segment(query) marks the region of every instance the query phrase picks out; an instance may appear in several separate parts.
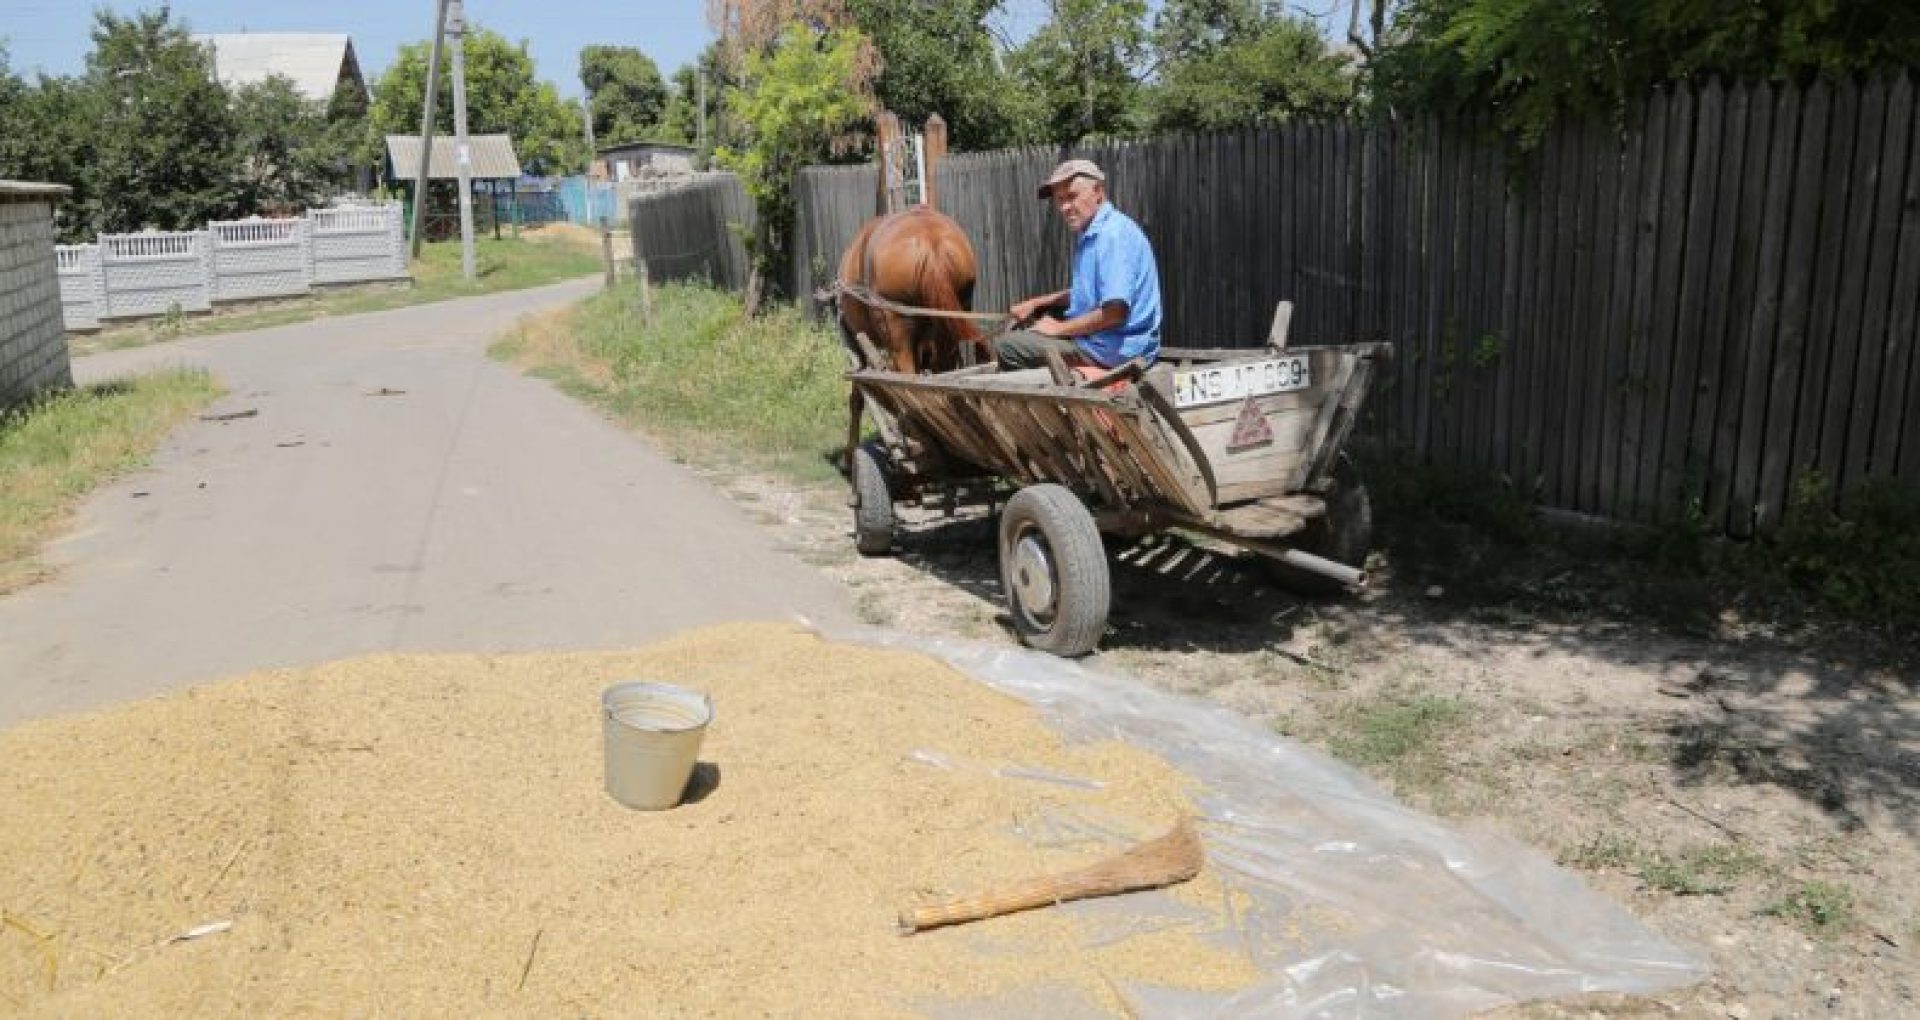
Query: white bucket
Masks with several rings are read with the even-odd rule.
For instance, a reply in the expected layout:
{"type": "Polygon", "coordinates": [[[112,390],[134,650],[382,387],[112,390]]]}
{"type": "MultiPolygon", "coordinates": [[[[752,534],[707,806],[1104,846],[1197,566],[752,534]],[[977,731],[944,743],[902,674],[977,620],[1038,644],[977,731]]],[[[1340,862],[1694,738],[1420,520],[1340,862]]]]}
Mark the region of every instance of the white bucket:
{"type": "Polygon", "coordinates": [[[636,681],[617,684],[604,690],[602,697],[606,787],[609,794],[624,805],[641,810],[663,810],[678,805],[693,771],[703,736],[712,716],[712,705],[704,694],[661,683],[636,681]]]}

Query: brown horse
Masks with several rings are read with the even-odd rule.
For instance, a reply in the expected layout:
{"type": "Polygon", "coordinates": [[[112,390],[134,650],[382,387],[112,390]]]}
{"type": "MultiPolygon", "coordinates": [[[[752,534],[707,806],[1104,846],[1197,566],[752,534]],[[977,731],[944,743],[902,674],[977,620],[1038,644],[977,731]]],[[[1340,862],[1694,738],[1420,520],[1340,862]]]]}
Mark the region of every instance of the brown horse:
{"type": "MultiPolygon", "coordinates": [[[[976,260],[966,234],[954,220],[932,208],[921,206],[873,219],[863,226],[843,256],[838,274],[841,286],[862,286],[879,297],[903,306],[965,312],[970,306],[977,273],[976,260]]],[[[940,372],[962,367],[962,347],[973,347],[976,364],[992,356],[976,325],[967,319],[908,315],[872,306],[844,291],[839,298],[840,322],[849,339],[862,332],[887,354],[894,371],[912,374],[923,371],[940,372]]]]}

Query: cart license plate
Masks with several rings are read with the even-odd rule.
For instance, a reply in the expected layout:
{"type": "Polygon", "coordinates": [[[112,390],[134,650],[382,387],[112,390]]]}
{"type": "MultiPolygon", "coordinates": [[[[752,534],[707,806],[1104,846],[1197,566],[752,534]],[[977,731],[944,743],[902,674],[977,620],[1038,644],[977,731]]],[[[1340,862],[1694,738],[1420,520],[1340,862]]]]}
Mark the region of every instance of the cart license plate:
{"type": "Polygon", "coordinates": [[[1302,355],[1181,371],[1174,374],[1175,407],[1185,408],[1229,401],[1249,397],[1300,390],[1311,386],[1308,359],[1302,355]]]}

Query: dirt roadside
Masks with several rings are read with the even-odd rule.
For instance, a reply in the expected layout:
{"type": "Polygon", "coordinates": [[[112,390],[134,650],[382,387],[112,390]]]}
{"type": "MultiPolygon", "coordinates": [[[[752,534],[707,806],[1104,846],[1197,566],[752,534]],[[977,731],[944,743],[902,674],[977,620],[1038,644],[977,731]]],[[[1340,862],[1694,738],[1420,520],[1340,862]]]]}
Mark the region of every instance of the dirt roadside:
{"type": "MultiPolygon", "coordinates": [[[[1207,697],[1366,768],[1407,801],[1462,826],[1509,834],[1569,865],[1652,927],[1710,959],[1714,974],[1702,984],[1650,1000],[1611,996],[1503,1010],[1500,1016],[1885,1017],[1920,1014],[1920,692],[1913,677],[1761,639],[1725,643],[1609,620],[1603,609],[1577,627],[1467,607],[1395,586],[1344,602],[1305,602],[1269,584],[1259,571],[1210,550],[1167,541],[1113,549],[1114,614],[1099,659],[1165,689],[1207,697]]],[[[845,584],[864,620],[910,632],[1007,641],[989,519],[910,515],[893,556],[867,559],[854,554],[845,492],[708,466],[707,477],[774,532],[787,550],[845,584]]]]}

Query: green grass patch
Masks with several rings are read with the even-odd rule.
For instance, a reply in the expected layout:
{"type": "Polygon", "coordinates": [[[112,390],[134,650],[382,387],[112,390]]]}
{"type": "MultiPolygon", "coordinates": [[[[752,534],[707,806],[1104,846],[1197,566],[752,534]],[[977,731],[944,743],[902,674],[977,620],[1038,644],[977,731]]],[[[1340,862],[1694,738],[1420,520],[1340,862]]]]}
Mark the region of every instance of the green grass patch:
{"type": "Polygon", "coordinates": [[[45,575],[35,558],[38,550],[80,498],[104,481],[142,463],[167,432],[222,392],[212,378],[203,371],[175,370],[43,397],[0,415],[0,592],[12,590],[45,575]]]}
{"type": "Polygon", "coordinates": [[[736,296],[705,286],[667,285],[654,288],[652,311],[643,310],[637,289],[623,286],[597,295],[563,317],[527,319],[492,349],[495,356],[513,361],[659,436],[683,454],[768,467],[804,481],[824,480],[837,473],[829,458],[843,444],[846,416],[845,359],[830,327],[785,307],[749,320],[736,296]]]}
{"type": "Polygon", "coordinates": [[[1836,935],[1851,929],[1856,922],[1854,893],[1844,885],[1818,880],[1805,883],[1788,894],[1762,908],[1762,914],[1783,919],[1811,935],[1826,937],[1836,935]]]}
{"type": "Polygon", "coordinates": [[[535,232],[525,232],[522,239],[476,240],[476,280],[467,281],[462,270],[460,245],[456,240],[424,244],[421,258],[411,264],[412,285],[380,283],[317,292],[306,297],[224,307],[206,315],[169,314],[109,328],[97,334],[74,336],[71,344],[76,354],[140,346],[191,336],[242,331],[544,285],[603,271],[602,255],[581,236],[571,234],[560,240],[537,241],[535,232]]]}
{"type": "Polygon", "coordinates": [[[1342,760],[1387,777],[1403,792],[1420,791],[1434,794],[1445,791],[1455,774],[1445,754],[1446,737],[1467,722],[1469,704],[1457,699],[1400,690],[1387,690],[1373,697],[1349,703],[1331,712],[1325,725],[1329,750],[1342,760]]]}
{"type": "Polygon", "coordinates": [[[1611,870],[1632,873],[1651,889],[1679,896],[1724,894],[1733,890],[1740,880],[1765,866],[1762,857],[1739,845],[1720,843],[1687,847],[1673,853],[1645,849],[1619,833],[1603,832],[1564,850],[1558,858],[1561,864],[1588,870],[1611,870]]]}

